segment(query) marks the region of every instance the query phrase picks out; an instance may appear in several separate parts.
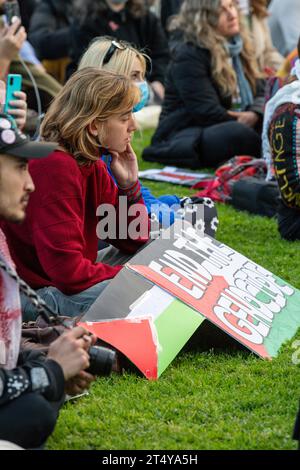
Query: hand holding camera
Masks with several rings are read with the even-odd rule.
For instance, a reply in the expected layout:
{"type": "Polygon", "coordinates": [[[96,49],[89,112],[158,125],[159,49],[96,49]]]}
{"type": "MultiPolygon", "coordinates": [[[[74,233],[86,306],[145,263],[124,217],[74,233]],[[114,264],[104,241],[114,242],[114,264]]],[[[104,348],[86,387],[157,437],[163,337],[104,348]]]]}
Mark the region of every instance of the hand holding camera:
{"type": "Polygon", "coordinates": [[[63,371],[66,382],[67,381],[89,367],[90,361],[88,351],[92,343],[92,337],[87,336],[85,330],[80,327],[75,327],[62,335],[50,345],[47,357],[54,360],[59,363],[63,371]]]}
{"type": "Polygon", "coordinates": [[[50,345],[47,357],[54,360],[59,363],[62,368],[66,383],[66,392],[70,395],[78,394],[89,388],[90,384],[95,380],[95,376],[102,375],[109,375],[116,362],[116,354],[113,350],[106,348],[94,346],[97,340],[96,336],[91,336],[81,327],[76,327],[67,331],[50,345]]]}

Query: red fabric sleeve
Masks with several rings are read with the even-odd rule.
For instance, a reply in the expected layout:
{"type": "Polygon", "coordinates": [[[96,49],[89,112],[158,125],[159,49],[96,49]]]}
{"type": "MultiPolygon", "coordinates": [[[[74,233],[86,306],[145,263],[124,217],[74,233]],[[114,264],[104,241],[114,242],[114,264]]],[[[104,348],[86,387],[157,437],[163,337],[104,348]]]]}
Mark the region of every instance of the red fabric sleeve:
{"type": "MultiPolygon", "coordinates": [[[[65,294],[70,295],[78,293],[104,280],[111,279],[121,270],[122,266],[113,267],[100,263],[96,263],[97,249],[96,223],[97,225],[96,213],[97,207],[103,203],[113,204],[117,209],[119,191],[103,165],[95,165],[89,175],[84,176],[69,158],[58,159],[50,165],[45,162],[45,166],[41,165],[35,175],[38,181],[36,193],[32,195],[34,208],[31,213],[32,239],[40,262],[51,283],[65,294]]],[[[147,239],[111,241],[115,246],[128,252],[135,252],[147,239]]],[[[144,200],[139,199],[142,205],[144,200]]]]}

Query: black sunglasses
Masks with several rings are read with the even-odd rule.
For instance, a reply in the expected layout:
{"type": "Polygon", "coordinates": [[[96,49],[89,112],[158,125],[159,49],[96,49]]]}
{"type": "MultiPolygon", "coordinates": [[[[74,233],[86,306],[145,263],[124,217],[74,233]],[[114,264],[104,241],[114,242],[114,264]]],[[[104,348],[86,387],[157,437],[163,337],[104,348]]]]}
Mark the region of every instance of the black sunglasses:
{"type": "Polygon", "coordinates": [[[110,47],[105,55],[104,59],[103,60],[103,65],[106,65],[111,59],[114,53],[117,49],[121,50],[124,50],[128,47],[124,43],[113,40],[110,47]]]}

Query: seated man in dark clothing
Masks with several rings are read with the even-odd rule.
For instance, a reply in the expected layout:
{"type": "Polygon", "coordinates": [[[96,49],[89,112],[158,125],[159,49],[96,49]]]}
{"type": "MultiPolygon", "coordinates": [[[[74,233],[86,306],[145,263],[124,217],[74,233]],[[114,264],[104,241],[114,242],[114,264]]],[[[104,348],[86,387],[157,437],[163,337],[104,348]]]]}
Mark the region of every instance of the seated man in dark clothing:
{"type": "MultiPolygon", "coordinates": [[[[42,446],[54,429],[60,408],[64,401],[64,390],[73,395],[81,392],[87,388],[95,378],[84,370],[89,367],[88,349],[94,341],[83,328],[77,327],[64,334],[51,344],[47,356],[39,351],[27,350],[20,351],[21,330],[22,324],[20,293],[20,286],[3,231],[0,228],[0,440],[10,441],[24,448],[34,448],[42,446]]],[[[30,194],[34,191],[34,185],[28,170],[28,160],[45,157],[56,148],[56,144],[32,142],[18,130],[10,115],[0,114],[0,222],[9,221],[17,224],[23,222],[30,194]]]]}
{"type": "Polygon", "coordinates": [[[92,0],[81,1],[75,0],[74,4],[78,6],[75,12],[75,18],[72,30],[72,56],[73,62],[69,69],[69,73],[76,70],[79,60],[87,48],[92,39],[101,36],[112,36],[119,40],[124,40],[130,43],[150,56],[152,63],[151,71],[147,75],[147,79],[151,84],[152,89],[160,101],[164,96],[164,85],[165,73],[169,58],[168,46],[166,38],[159,19],[145,6],[145,2],[138,0],[125,0],[121,2],[112,0],[99,0],[96,2],[92,0]]]}
{"type": "Polygon", "coordinates": [[[39,58],[43,63],[47,71],[62,84],[65,83],[66,69],[70,61],[71,33],[71,25],[73,14],[73,7],[72,9],[73,0],[40,0],[35,10],[30,22],[29,39],[31,43],[34,47],[39,58]]]}
{"type": "Polygon", "coordinates": [[[29,39],[35,50],[40,60],[48,59],[49,60],[64,58],[69,56],[71,40],[70,37],[70,26],[72,18],[72,0],[41,0],[36,7],[30,21],[29,39]]]}
{"type": "Polygon", "coordinates": [[[173,23],[183,34],[183,41],[178,43],[172,54],[171,62],[167,72],[165,98],[158,128],[153,136],[152,145],[144,150],[143,160],[193,168],[214,167],[236,155],[248,155],[259,157],[261,152],[260,127],[262,120],[264,101],[264,80],[261,80],[251,41],[234,3],[229,0],[219,0],[210,4],[202,0],[185,0],[178,15],[173,23]]]}
{"type": "MultiPolygon", "coordinates": [[[[275,95],[268,103],[266,107],[263,138],[264,148],[264,155],[269,165],[269,177],[275,176],[278,182],[281,196],[281,200],[278,212],[279,231],[283,238],[291,241],[300,240],[300,178],[299,174],[300,170],[300,61],[298,60],[292,72],[290,82],[278,91],[275,95]]],[[[300,39],[298,47],[300,54],[300,39]]]]}
{"type": "Polygon", "coordinates": [[[167,34],[168,34],[168,27],[170,19],[172,16],[177,14],[183,2],[183,0],[161,0],[161,21],[164,28],[167,34]]]}

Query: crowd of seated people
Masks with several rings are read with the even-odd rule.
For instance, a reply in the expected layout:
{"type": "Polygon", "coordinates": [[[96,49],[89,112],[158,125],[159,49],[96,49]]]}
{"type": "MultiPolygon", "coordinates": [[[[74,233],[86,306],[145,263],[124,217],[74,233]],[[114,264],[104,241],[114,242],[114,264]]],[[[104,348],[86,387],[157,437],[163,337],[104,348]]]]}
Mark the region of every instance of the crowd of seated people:
{"type": "MultiPolygon", "coordinates": [[[[96,378],[88,372],[90,347],[97,340],[82,328],[76,327],[51,344],[47,355],[20,349],[21,322],[36,319],[37,312],[27,294],[19,292],[19,284],[11,275],[13,270],[58,314],[74,317],[87,311],[132,255],[145,246],[151,237],[150,226],[153,205],[159,207],[158,222],[160,227],[172,224],[186,202],[178,193],[157,198],[138,180],[138,162],[131,141],[137,126],[134,114],[150,104],[160,105],[161,114],[149,147],[143,150],[143,160],[192,168],[214,168],[237,154],[266,159],[269,170],[268,178],[278,181],[281,198],[278,214],[279,232],[284,239],[291,241],[300,240],[300,63],[296,59],[300,54],[299,27],[300,4],[298,0],[289,0],[284,12],[282,0],[192,0],[164,1],[122,0],[20,0],[20,16],[8,23],[5,6],[8,0],[0,0],[0,357],[0,438],[23,448],[41,448],[53,430],[66,393],[75,394],[87,389],[96,378]],[[112,204],[118,214],[120,196],[127,198],[128,207],[138,203],[142,209],[140,214],[126,218],[127,240],[113,234],[99,243],[97,235],[97,208],[102,204],[112,204]],[[4,107],[8,74],[22,74],[23,88],[15,93],[6,113],[4,107]],[[287,74],[286,84],[270,97],[266,97],[266,80],[287,74]],[[29,131],[32,112],[42,142],[33,142],[23,132],[29,131]],[[140,233],[133,239],[128,229],[131,221],[140,220],[140,233]],[[13,377],[19,377],[15,387],[9,386],[13,377]],[[42,106],[37,104],[37,90],[42,106]]],[[[204,208],[205,233],[215,237],[216,212],[211,203],[204,208]]],[[[294,437],[300,439],[299,418],[294,437]]]]}

